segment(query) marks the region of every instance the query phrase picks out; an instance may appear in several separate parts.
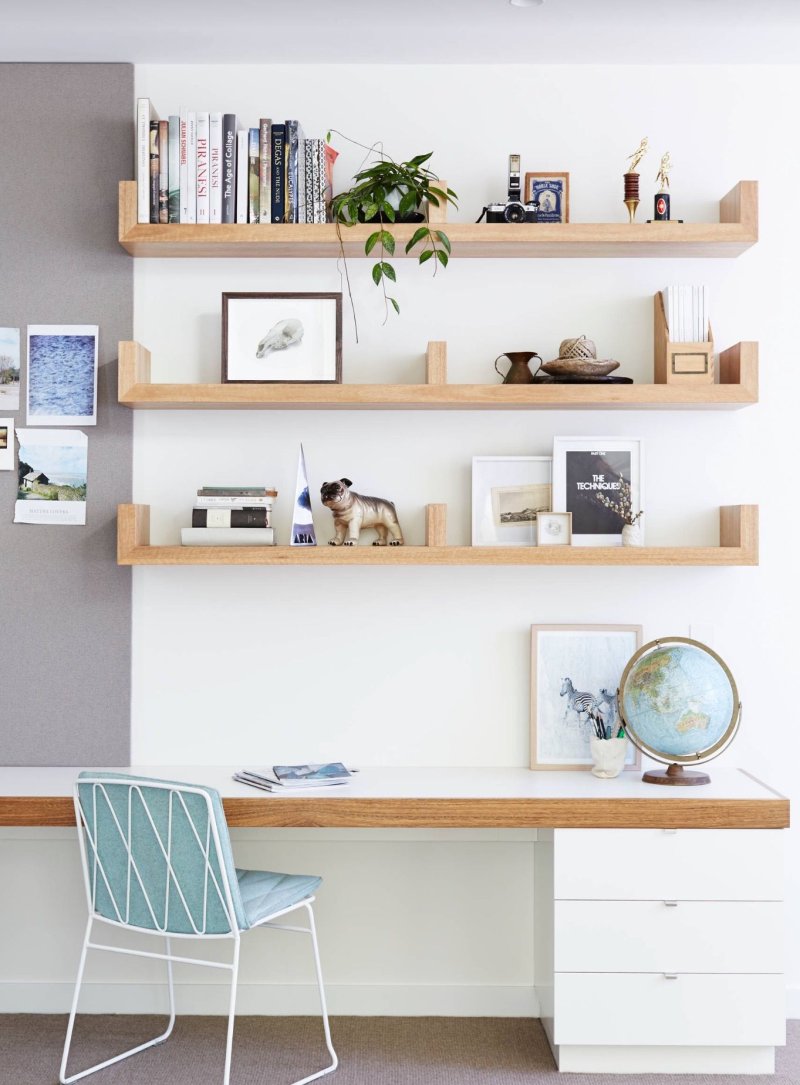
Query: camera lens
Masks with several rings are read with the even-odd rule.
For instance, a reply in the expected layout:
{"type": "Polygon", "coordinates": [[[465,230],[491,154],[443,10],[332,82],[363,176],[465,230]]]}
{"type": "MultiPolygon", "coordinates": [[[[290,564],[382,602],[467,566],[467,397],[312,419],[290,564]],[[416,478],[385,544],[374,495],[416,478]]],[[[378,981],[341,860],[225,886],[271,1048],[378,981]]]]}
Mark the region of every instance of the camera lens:
{"type": "Polygon", "coordinates": [[[517,223],[521,223],[525,221],[525,208],[523,204],[519,202],[509,202],[506,206],[504,214],[506,222],[517,223]]]}

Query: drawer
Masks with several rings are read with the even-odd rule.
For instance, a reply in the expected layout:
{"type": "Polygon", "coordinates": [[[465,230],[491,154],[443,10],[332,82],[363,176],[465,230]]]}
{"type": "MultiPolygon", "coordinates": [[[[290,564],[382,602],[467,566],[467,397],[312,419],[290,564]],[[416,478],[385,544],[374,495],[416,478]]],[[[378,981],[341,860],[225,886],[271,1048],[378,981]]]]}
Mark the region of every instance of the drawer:
{"type": "Polygon", "coordinates": [[[783,900],[783,836],[781,830],[662,829],[559,829],[554,832],[554,892],[556,899],[603,899],[758,900],[783,900]]]}
{"type": "Polygon", "coordinates": [[[783,973],[783,925],[784,904],[777,902],[714,901],[709,902],[611,901],[560,900],[555,903],[554,926],[554,967],[557,972],[670,972],[717,973],[783,973]]]}
{"type": "Polygon", "coordinates": [[[722,1046],[779,1045],[785,1043],[785,999],[784,978],[779,975],[713,975],[679,974],[673,980],[659,974],[557,973],[554,979],[554,1042],[558,1044],[591,1045],[683,1045],[722,1046]]]}

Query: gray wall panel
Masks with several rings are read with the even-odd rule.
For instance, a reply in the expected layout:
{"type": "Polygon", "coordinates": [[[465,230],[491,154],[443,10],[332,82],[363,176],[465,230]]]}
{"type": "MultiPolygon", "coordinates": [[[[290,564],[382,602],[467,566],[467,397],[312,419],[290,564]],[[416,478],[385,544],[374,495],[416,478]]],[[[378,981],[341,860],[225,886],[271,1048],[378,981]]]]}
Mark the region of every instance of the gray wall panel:
{"type": "Polygon", "coordinates": [[[117,341],[132,338],[132,261],[117,244],[117,181],[133,176],[133,67],[120,64],[0,64],[0,326],[20,326],[23,342],[23,405],[15,417],[15,426],[25,423],[25,325],[35,323],[97,323],[101,331],[97,427],[84,427],[89,439],[87,527],[18,526],[12,523],[17,473],[0,472],[0,613],[3,635],[0,657],[0,763],[10,765],[125,765],[130,755],[131,572],[115,565],[115,506],[131,497],[132,413],[116,404],[117,341]]]}

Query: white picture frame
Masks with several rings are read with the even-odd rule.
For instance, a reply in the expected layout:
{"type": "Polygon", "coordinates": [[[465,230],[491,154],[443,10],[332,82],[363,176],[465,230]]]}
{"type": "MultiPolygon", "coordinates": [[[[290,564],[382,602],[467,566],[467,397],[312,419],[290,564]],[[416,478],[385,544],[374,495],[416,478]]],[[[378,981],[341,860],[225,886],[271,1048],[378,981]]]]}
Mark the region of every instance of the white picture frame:
{"type": "Polygon", "coordinates": [[[568,512],[551,512],[541,512],[537,518],[537,546],[570,546],[572,542],[572,514],[568,512]]]}
{"type": "Polygon", "coordinates": [[[537,545],[536,516],[515,520],[515,513],[524,514],[528,508],[535,507],[538,513],[545,502],[550,509],[552,502],[552,459],[548,456],[474,456],[472,463],[472,546],[516,547],[537,545]]]}
{"type": "Polygon", "coordinates": [[[641,438],[567,436],[553,438],[553,512],[572,512],[572,545],[577,546],[620,546],[623,521],[612,509],[605,506],[602,499],[619,504],[625,484],[630,487],[630,499],[634,513],[642,509],[644,500],[644,450],[641,438]]]}

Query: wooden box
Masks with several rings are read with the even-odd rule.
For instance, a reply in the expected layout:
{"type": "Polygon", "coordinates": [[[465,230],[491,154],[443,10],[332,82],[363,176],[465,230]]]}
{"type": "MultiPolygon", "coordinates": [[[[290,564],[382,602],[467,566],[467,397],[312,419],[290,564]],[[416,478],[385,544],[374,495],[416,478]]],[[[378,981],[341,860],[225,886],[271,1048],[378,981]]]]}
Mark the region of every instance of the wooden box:
{"type": "Polygon", "coordinates": [[[699,385],[715,383],[715,368],[713,338],[710,323],[708,327],[707,342],[672,342],[669,338],[669,331],[666,320],[662,294],[659,290],[654,297],[654,383],[659,384],[670,384],[699,385]]]}

